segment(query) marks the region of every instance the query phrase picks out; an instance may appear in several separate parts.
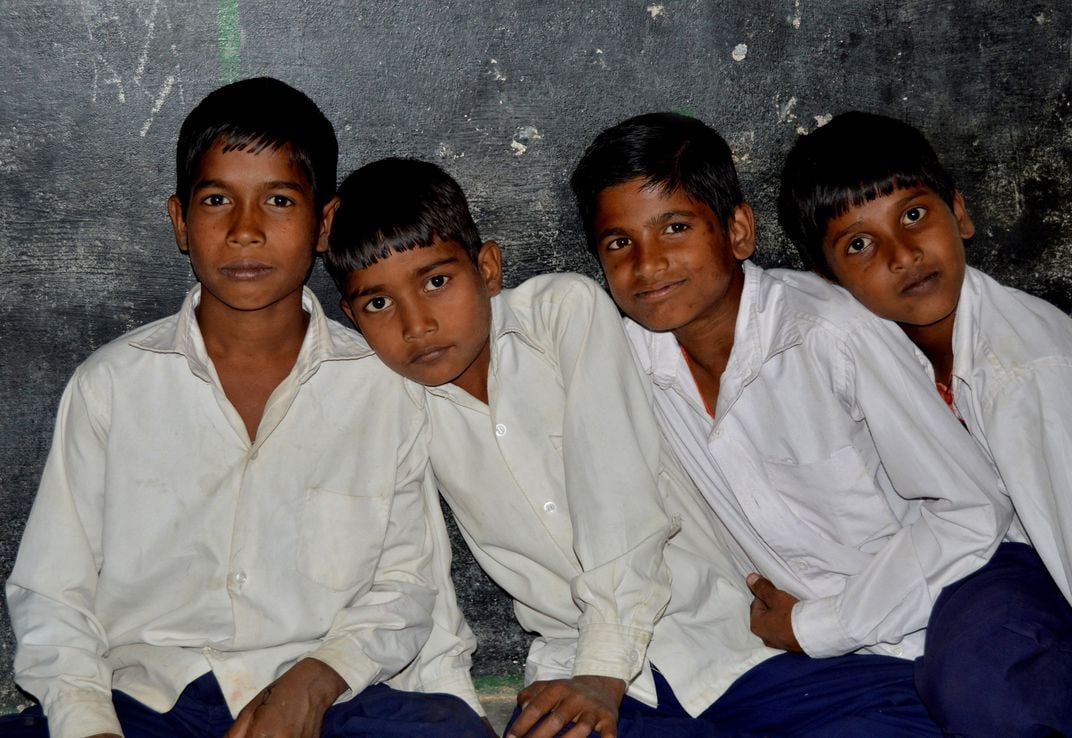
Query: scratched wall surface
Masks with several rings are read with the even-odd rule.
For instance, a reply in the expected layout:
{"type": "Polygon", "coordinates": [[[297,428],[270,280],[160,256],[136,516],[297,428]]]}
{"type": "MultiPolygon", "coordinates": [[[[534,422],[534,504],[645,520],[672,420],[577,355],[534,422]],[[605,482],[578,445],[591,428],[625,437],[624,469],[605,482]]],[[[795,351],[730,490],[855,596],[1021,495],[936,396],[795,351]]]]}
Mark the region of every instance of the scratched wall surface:
{"type": "MultiPolygon", "coordinates": [[[[128,329],[174,311],[192,277],[172,242],[163,204],[173,185],[173,141],[184,114],[211,89],[238,76],[275,75],[309,92],[336,124],[342,151],[341,172],[385,154],[435,159],[465,186],[484,234],[503,243],[509,284],[546,270],[595,271],[583,251],[566,184],[567,174],[594,133],[626,116],[660,108],[688,112],[718,126],[735,150],[746,193],[756,205],[761,237],[759,262],[770,265],[796,264],[775,223],[772,201],[780,159],[798,131],[810,131],[835,112],[858,107],[900,116],[924,128],[960,180],[978,229],[969,260],[1012,283],[1072,310],[1072,6],[1065,0],[1008,3],[1001,0],[752,0],[630,0],[465,2],[307,0],[303,2],[218,0],[0,0],[0,343],[5,351],[0,386],[0,576],[7,577],[46,454],[59,394],[72,369],[97,346],[128,329]]],[[[478,674],[518,674],[526,639],[513,623],[506,601],[464,556],[458,565],[461,596],[484,642],[475,667],[478,674]]],[[[5,611],[0,616],[0,673],[8,675],[13,648],[5,611]]],[[[326,304],[335,305],[333,289],[318,268],[311,283],[326,304]]],[[[19,700],[8,679],[0,680],[0,704],[19,700]]]]}

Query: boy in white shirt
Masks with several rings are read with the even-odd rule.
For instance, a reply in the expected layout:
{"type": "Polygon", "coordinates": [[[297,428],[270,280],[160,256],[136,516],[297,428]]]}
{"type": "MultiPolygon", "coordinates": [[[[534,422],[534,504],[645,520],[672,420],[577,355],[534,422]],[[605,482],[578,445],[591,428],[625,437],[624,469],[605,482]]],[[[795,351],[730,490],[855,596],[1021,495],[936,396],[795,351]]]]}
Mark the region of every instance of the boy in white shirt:
{"type": "Polygon", "coordinates": [[[590,248],[599,258],[615,301],[628,317],[627,333],[655,389],[656,413],[679,458],[759,573],[748,576],[754,594],[752,629],[770,645],[822,658],[864,650],[908,659],[922,654],[923,631],[939,591],[986,563],[1008,527],[1011,511],[986,460],[919,375],[902,335],[812,274],[766,272],[748,261],[754,250],[754,218],[740,191],[730,150],[716,132],[698,120],[674,114],[651,114],[630,119],[598,135],[578,165],[571,180],[590,248]]]}
{"type": "Polygon", "coordinates": [[[596,283],[577,275],[545,275],[502,291],[499,247],[481,240],[460,187],[436,165],[412,160],[388,159],[363,166],[341,185],[325,261],[342,294],[342,307],[386,364],[411,380],[414,397],[426,404],[431,428],[430,455],[441,490],[478,562],[513,598],[519,623],[537,634],[526,664],[525,683],[508,735],[547,738],[551,736],[708,736],[718,729],[737,736],[786,732],[809,735],[935,733],[898,661],[874,656],[868,671],[844,660],[821,676],[804,659],[765,648],[747,628],[748,596],[740,575],[743,557],[664,447],[651,408],[650,389],[637,372],[615,306],[596,283]]]}
{"type": "Polygon", "coordinates": [[[479,736],[486,730],[477,715],[455,696],[406,693],[381,684],[411,663],[431,631],[438,551],[424,508],[427,459],[425,416],[356,334],[328,319],[304,283],[323,241],[323,212],[335,190],[337,145],[332,126],[307,96],[277,80],[261,78],[231,84],[210,94],[186,118],[177,143],[177,190],[168,203],[176,240],[198,279],[178,314],[144,326],[99,349],[77,369],[61,400],[54,440],[6,594],[16,638],[16,682],[41,700],[41,706],[0,721],[3,736],[167,738],[273,736],[479,736]]]}
{"type": "MultiPolygon", "coordinates": [[[[923,134],[907,123],[875,114],[848,111],[795,143],[783,170],[779,210],[783,225],[808,267],[843,287],[876,315],[896,322],[916,347],[922,371],[993,464],[1013,504],[1015,518],[1007,539],[990,565],[957,589],[949,588],[937,604],[926,647],[928,663],[934,652],[963,634],[965,621],[993,625],[988,648],[1007,652],[1010,661],[1043,664],[1038,684],[1021,684],[1018,688],[1053,699],[1046,719],[1014,713],[1002,700],[988,700],[988,710],[971,710],[971,699],[953,700],[939,708],[952,731],[971,733],[980,720],[1016,725],[1029,720],[1072,734],[1072,437],[1072,319],[1047,302],[1001,284],[966,264],[965,243],[975,232],[961,193],[923,134]],[[1024,592],[1014,599],[997,579],[1019,580],[1024,592]],[[1024,621],[1025,613],[1040,620],[1024,621]]],[[[1009,690],[1009,677],[999,672],[986,682],[988,671],[975,662],[955,663],[965,696],[1009,690]]]]}

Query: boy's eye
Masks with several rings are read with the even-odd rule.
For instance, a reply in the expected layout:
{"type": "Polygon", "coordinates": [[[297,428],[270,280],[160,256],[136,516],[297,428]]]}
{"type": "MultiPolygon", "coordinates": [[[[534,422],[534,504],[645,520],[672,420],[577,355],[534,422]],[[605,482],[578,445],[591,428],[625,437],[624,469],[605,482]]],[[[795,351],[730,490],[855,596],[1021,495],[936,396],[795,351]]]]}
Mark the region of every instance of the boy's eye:
{"type": "Polygon", "coordinates": [[[621,237],[610,240],[604,246],[604,251],[614,251],[625,247],[630,244],[630,240],[625,237],[621,237]]]}
{"type": "Polygon", "coordinates": [[[216,194],[209,194],[201,199],[202,204],[214,207],[218,207],[227,204],[228,200],[226,196],[218,193],[216,194]]]}
{"type": "Polygon", "coordinates": [[[849,241],[847,248],[848,254],[856,254],[864,251],[872,244],[872,238],[865,236],[858,236],[849,241]]]}
{"type": "Polygon", "coordinates": [[[294,200],[286,196],[277,194],[275,195],[271,195],[268,199],[268,204],[269,204],[275,207],[288,207],[294,205],[294,200]]]}
{"type": "Polygon", "coordinates": [[[434,275],[425,282],[425,289],[431,291],[438,290],[442,288],[450,281],[450,277],[446,275],[434,275]]]}
{"type": "Polygon", "coordinates": [[[669,223],[664,230],[664,233],[668,234],[679,233],[686,231],[691,227],[685,223],[669,223]]]}
{"type": "Polygon", "coordinates": [[[909,224],[917,222],[923,218],[927,211],[925,207],[919,206],[911,208],[905,212],[902,220],[904,224],[909,224]]]}
{"type": "Polygon", "coordinates": [[[373,313],[377,313],[385,310],[392,305],[392,301],[388,298],[384,296],[377,296],[368,301],[363,308],[366,312],[373,313]]]}

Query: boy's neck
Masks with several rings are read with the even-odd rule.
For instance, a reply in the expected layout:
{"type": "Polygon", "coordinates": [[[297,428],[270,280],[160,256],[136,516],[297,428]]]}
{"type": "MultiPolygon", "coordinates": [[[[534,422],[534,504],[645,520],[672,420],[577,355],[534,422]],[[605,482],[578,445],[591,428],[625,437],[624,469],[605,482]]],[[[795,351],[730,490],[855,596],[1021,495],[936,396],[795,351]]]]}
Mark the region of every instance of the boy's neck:
{"type": "Polygon", "coordinates": [[[196,309],[198,324],[209,355],[214,361],[242,356],[272,359],[288,354],[292,354],[290,363],[293,364],[305,336],[310,316],[301,307],[301,292],[294,296],[262,310],[248,311],[236,310],[213,300],[202,300],[196,309]]]}
{"type": "Polygon", "coordinates": [[[211,300],[203,300],[197,309],[197,317],[208,355],[212,361],[226,397],[242,419],[250,441],[255,441],[268,398],[293,369],[308,327],[309,315],[301,307],[301,292],[295,299],[287,299],[260,311],[238,311],[211,300]]]}
{"type": "Polygon", "coordinates": [[[734,344],[736,323],[743,289],[743,268],[739,276],[724,298],[710,310],[709,314],[692,321],[687,325],[672,332],[683,350],[692,376],[710,415],[714,417],[722,375],[726,369],[734,344]]]}
{"type": "Polygon", "coordinates": [[[939,322],[925,326],[917,326],[900,324],[902,329],[908,337],[923,353],[931,363],[936,381],[948,386],[951,381],[954,360],[952,341],[955,316],[955,311],[939,322]]]}

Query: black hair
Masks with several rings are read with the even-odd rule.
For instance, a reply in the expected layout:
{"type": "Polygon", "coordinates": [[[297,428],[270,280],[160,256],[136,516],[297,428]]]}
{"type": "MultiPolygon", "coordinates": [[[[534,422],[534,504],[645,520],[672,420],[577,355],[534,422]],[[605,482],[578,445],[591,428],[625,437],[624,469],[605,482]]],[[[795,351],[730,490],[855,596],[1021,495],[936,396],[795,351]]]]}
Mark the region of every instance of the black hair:
{"type": "Polygon", "coordinates": [[[350,272],[363,269],[394,253],[432,245],[436,239],[459,243],[476,265],[481,247],[480,235],[471,215],[464,192],[453,178],[437,165],[416,159],[386,158],[363,166],[349,175],[338,188],[339,206],[335,212],[329,237],[329,249],[324,255],[325,266],[341,291],[350,272]]]}
{"type": "Polygon", "coordinates": [[[176,148],[176,193],[185,215],[189,204],[192,188],[198,176],[202,158],[214,145],[222,145],[224,151],[241,150],[257,153],[265,149],[277,150],[288,147],[292,163],[301,169],[312,187],[317,213],[334,196],[338,153],[337,139],[332,125],[311,99],[303,93],[276,79],[261,77],[234,82],[211,92],[189,113],[181,127],[176,148]]]}
{"type": "Polygon", "coordinates": [[[910,124],[885,116],[857,111],[841,113],[810,134],[799,136],[788,154],[782,173],[778,204],[779,219],[782,227],[797,249],[806,267],[833,279],[823,251],[823,242],[829,221],[842,215],[850,209],[891,193],[896,189],[926,186],[952,208],[957,186],[954,179],[944,168],[924,135],[910,124]]]}
{"type": "Polygon", "coordinates": [[[697,201],[706,204],[718,218],[723,228],[727,229],[734,212],[743,199],[730,148],[718,133],[698,119],[675,113],[650,113],[628,119],[600,133],[590,145],[575,168],[570,180],[590,251],[596,252],[594,225],[598,196],[604,189],[641,177],[648,187],[658,187],[667,192],[681,191],[697,201]]]}

